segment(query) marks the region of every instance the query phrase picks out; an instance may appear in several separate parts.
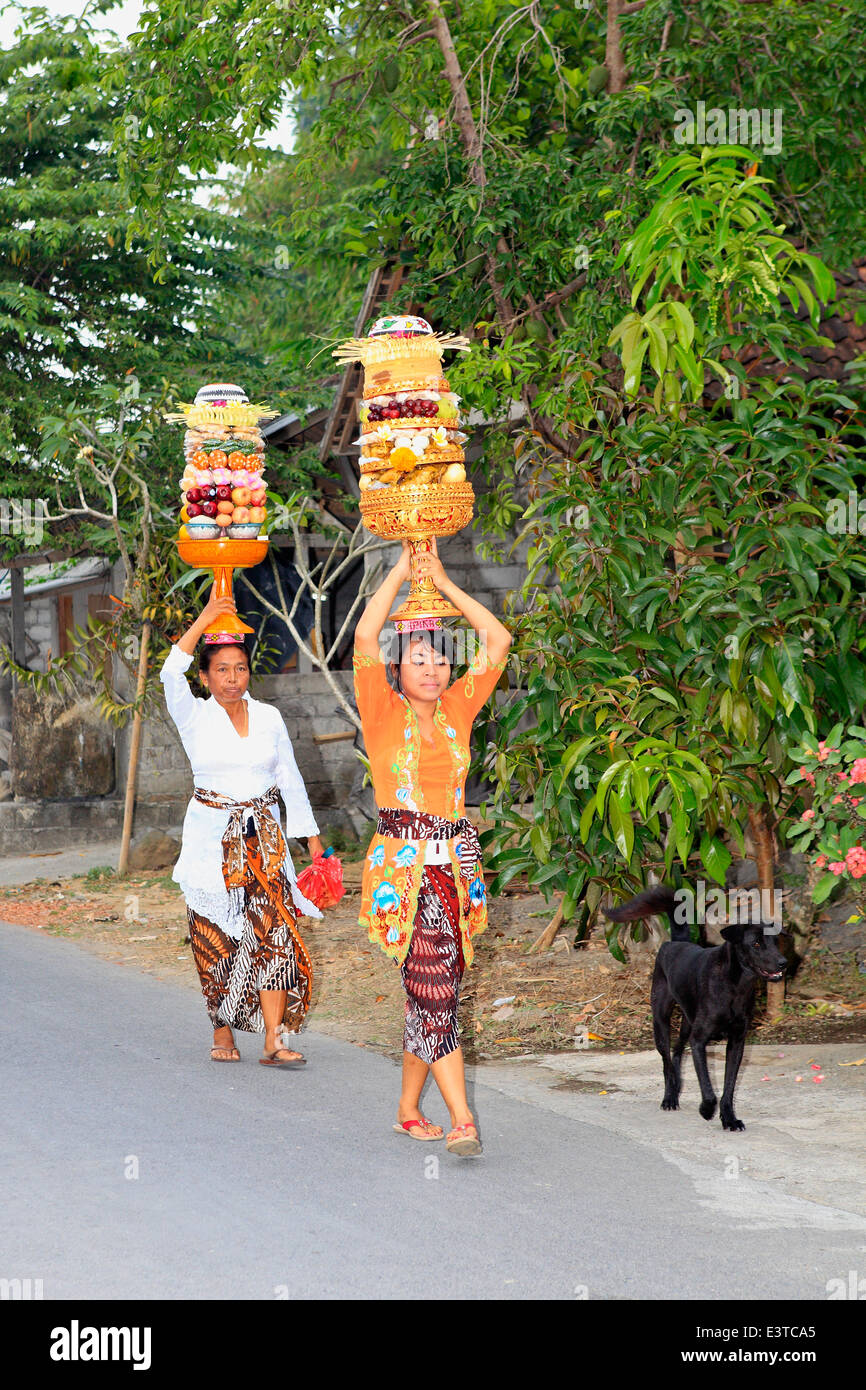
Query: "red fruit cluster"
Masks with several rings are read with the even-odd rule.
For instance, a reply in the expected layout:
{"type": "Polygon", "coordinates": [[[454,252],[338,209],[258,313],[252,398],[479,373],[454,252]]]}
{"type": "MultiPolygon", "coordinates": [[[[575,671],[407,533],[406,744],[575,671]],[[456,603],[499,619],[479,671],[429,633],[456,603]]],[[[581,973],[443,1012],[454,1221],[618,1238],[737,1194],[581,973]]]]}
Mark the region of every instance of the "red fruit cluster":
{"type": "Polygon", "coordinates": [[[368,420],[372,422],[410,417],[434,417],[438,412],[438,402],[419,399],[407,400],[401,404],[392,398],[388,404],[374,404],[369,407],[368,420]]]}

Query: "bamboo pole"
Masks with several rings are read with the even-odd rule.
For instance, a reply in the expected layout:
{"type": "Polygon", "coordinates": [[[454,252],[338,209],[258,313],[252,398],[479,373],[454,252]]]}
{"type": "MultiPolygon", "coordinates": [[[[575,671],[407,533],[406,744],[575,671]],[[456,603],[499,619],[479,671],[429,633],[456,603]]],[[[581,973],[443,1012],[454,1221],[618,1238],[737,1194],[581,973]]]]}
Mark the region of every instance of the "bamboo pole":
{"type": "Polygon", "coordinates": [[[125,876],[128,870],[128,863],[135,795],[135,786],[139,756],[142,721],[140,707],[146,684],[148,652],[151,624],[146,620],[142,629],[136,693],[136,709],[133,720],[127,779],[121,847],[117,871],[118,877],[125,876]]]}

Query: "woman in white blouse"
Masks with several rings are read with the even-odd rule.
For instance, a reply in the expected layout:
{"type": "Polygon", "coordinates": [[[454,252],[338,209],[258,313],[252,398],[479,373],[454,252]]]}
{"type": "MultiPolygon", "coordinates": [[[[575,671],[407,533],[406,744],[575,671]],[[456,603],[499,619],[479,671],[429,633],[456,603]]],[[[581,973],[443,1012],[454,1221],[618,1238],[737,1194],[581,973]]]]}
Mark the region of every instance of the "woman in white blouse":
{"type": "Polygon", "coordinates": [[[201,614],[169,652],[160,673],[167,705],[192,767],[195,787],[184,821],[181,853],[172,875],[185,895],[193,953],[214,1031],[213,1061],[240,1061],[232,1030],[265,1032],[262,1063],[274,1066],[303,1066],[305,1058],[288,1047],[288,1033],[299,1030],[309,1005],[312,976],[311,962],[297,929],[297,915],[322,916],[297,888],[294,869],[279,821],[277,790],[286,809],[285,837],[306,837],[311,857],[323,852],[318,830],[282,717],[275,707],[252,699],[247,692],[250,674],[247,652],[240,644],[204,644],[198,673],[211,698],[195,698],[185,675],[204,630],[219,617],[236,609],[232,598],[215,599],[212,594],[201,614]]]}

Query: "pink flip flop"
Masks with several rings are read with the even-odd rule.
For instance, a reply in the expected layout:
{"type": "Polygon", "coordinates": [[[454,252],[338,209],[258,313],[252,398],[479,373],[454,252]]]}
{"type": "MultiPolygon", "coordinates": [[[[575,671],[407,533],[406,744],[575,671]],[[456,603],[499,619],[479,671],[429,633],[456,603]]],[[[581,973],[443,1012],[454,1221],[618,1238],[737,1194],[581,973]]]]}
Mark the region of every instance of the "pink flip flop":
{"type": "Polygon", "coordinates": [[[429,1130],[439,1127],[422,1115],[420,1120],[413,1120],[401,1123],[394,1123],[393,1130],[398,1134],[404,1134],[411,1139],[421,1142],[428,1142],[441,1140],[444,1136],[443,1134],[430,1134],[429,1130]],[[424,1133],[416,1135],[409,1133],[414,1128],[421,1128],[424,1133]]]}
{"type": "Polygon", "coordinates": [[[447,1137],[446,1142],[447,1151],[462,1156],[479,1156],[483,1151],[482,1146],[478,1136],[476,1126],[470,1122],[454,1128],[447,1137]]]}

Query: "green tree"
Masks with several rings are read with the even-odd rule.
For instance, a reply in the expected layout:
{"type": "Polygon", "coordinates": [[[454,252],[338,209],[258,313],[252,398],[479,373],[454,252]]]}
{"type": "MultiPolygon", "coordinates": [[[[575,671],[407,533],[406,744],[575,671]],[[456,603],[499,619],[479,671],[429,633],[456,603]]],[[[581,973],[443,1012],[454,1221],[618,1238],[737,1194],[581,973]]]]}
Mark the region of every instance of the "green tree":
{"type": "MultiPolygon", "coordinates": [[[[476,349],[448,375],[465,400],[496,423],[486,436],[485,465],[496,484],[482,513],[493,546],[524,513],[536,542],[517,646],[528,695],[515,695],[499,737],[497,814],[502,873],[526,869],[537,883],[564,891],[574,912],[589,908],[586,887],[639,881],[648,867],[694,866],[693,852],[715,879],[725,870],[719,831],[740,832],[749,807],[777,796],[790,735],[860,689],[862,661],[856,631],[863,585],[854,546],[829,544],[822,510],[832,492],[859,483],[855,444],[862,395],[797,384],[798,362],[811,328],[795,321],[794,304],[828,300],[828,272],[861,251],[866,217],[861,158],[866,96],[855,74],[863,5],[659,0],[594,8],[486,1],[293,5],[290,22],[277,0],[255,0],[240,13],[231,0],[165,1],[145,13],[126,60],[148,76],[136,86],[141,138],[133,145],[117,123],[124,176],[139,208],[134,233],[148,237],[154,266],[163,264],[179,167],[207,174],[223,159],[254,168],[259,189],[278,162],[288,261],[300,277],[275,303],[288,337],[310,344],[302,299],[307,285],[338,287],[376,259],[399,254],[408,265],[400,300],[417,302],[437,325],[473,331],[476,349]],[[729,165],[683,151],[683,112],[697,118],[698,106],[759,116],[757,143],[729,165]],[[275,159],[259,143],[284,101],[305,119],[294,150],[275,159]],[[744,376],[739,357],[763,333],[769,351],[790,363],[783,381],[744,376]],[[567,760],[588,761],[595,795],[574,797],[567,760]],[[537,804],[528,824],[508,821],[514,787],[537,804]],[[705,405],[701,386],[714,375],[741,391],[705,405]],[[760,109],[782,116],[766,141],[760,131],[760,109]],[[832,628],[845,634],[838,661],[829,646],[832,628]],[[677,175],[661,167],[673,155],[685,160],[677,175]],[[513,400],[523,403],[523,423],[513,425],[513,400]]],[[[348,304],[321,315],[323,336],[346,328],[348,304]]]]}
{"type": "MultiPolygon", "coordinates": [[[[25,11],[15,42],[0,58],[0,383],[5,405],[0,421],[0,450],[7,466],[3,490],[11,496],[52,493],[56,482],[66,486],[53,458],[40,455],[39,418],[48,410],[62,411],[76,400],[84,409],[106,384],[148,394],[168,378],[186,395],[210,376],[239,376],[253,397],[266,374],[264,360],[246,345],[242,354],[235,341],[231,322],[218,309],[221,290],[248,291],[262,279],[249,249],[265,236],[252,218],[242,221],[194,201],[196,180],[180,176],[172,193],[176,233],[166,244],[167,262],[155,280],[141,237],[127,237],[133,214],[111,146],[116,121],[134,144],[137,126],[128,88],[119,80],[100,84],[117,42],[82,19],[55,16],[38,7],[25,11]]],[[[156,486],[172,474],[179,454],[177,432],[166,428],[154,435],[147,467],[156,486]]]]}

